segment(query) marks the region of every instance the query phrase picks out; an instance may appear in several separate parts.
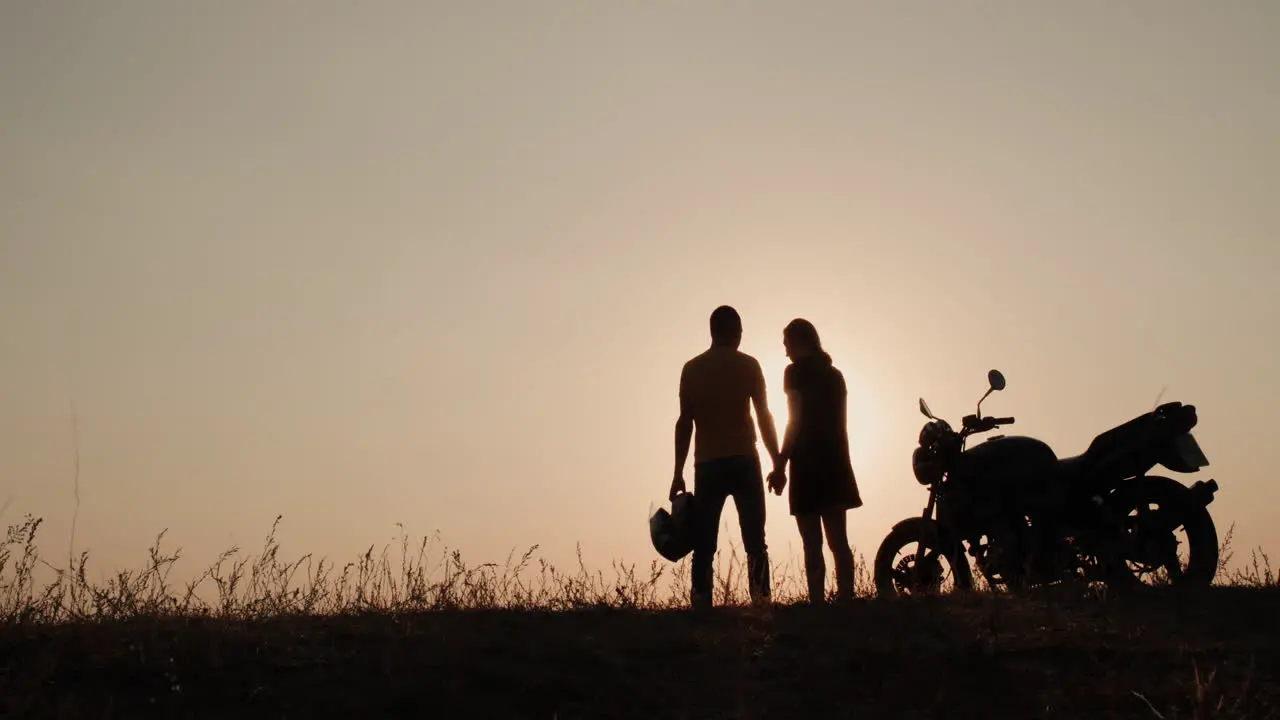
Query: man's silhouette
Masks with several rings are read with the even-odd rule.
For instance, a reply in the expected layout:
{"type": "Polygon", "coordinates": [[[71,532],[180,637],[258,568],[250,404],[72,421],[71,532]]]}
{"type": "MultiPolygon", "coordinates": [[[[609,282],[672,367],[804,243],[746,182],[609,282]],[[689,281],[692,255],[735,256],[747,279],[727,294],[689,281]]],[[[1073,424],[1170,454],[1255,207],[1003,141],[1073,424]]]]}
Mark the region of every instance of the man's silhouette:
{"type": "Polygon", "coordinates": [[[775,463],[779,452],[775,426],[767,405],[764,377],[757,359],[738,350],[742,334],[741,318],[734,308],[722,305],[710,315],[711,347],[684,364],[679,382],[680,415],[675,428],[675,467],[670,497],[685,489],[683,471],[694,430],[695,509],[696,540],[693,552],[691,603],[696,608],[710,607],[713,576],[712,562],[716,551],[719,521],[727,497],[733,497],[747,560],[751,600],[764,601],[770,597],[770,575],[765,537],[765,487],[750,410],[753,405],[765,446],[775,463]]]}

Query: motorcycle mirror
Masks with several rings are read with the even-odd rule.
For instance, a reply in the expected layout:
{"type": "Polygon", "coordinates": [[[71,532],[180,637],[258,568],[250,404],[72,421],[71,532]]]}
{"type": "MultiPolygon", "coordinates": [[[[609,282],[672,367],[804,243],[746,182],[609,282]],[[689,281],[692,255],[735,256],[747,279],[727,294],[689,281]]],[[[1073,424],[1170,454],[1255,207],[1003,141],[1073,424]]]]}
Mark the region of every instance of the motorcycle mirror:
{"type": "Polygon", "coordinates": [[[1005,389],[1006,385],[1006,381],[1002,373],[999,370],[993,369],[988,372],[989,387],[994,391],[1001,391],[1005,389]]]}
{"type": "Polygon", "coordinates": [[[919,398],[919,408],[921,413],[925,416],[930,419],[936,419],[931,412],[929,407],[923,398],[919,398]]]}

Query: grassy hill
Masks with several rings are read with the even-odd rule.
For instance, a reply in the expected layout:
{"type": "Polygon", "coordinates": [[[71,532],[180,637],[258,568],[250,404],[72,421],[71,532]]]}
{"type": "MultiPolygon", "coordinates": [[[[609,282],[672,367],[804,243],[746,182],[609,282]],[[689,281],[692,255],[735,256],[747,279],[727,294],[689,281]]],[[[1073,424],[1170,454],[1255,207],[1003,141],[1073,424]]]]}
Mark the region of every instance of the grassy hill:
{"type": "Polygon", "coordinates": [[[818,608],[797,604],[794,586],[781,582],[777,606],[761,609],[740,605],[731,570],[721,570],[721,607],[702,615],[684,610],[678,584],[663,591],[661,565],[649,576],[624,567],[608,582],[601,573],[563,574],[526,556],[505,568],[465,568],[456,553],[446,553],[442,564],[369,553],[333,576],[302,561],[282,562],[271,539],[257,558],[220,563],[200,578],[216,592],[203,599],[194,584],[172,589],[165,578],[176,557],[155,551],[148,566],[98,585],[85,581],[84,562],[46,584],[35,585],[34,527],[27,524],[0,553],[0,717],[148,717],[805,718],[810,717],[1247,718],[1280,717],[1280,590],[1266,563],[1222,576],[1223,585],[1187,595],[1156,589],[1129,597],[1112,597],[1088,588],[1062,587],[1017,596],[995,593],[888,601],[862,597],[851,606],[818,608]]]}

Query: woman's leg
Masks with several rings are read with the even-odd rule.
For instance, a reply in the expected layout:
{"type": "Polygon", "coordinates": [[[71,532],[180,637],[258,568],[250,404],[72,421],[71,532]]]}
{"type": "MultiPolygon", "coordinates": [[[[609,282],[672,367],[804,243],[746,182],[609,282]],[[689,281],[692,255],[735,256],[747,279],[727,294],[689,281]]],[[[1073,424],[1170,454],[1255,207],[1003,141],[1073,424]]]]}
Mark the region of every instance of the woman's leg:
{"type": "Polygon", "coordinates": [[[825,601],[825,567],[822,537],[822,516],[816,513],[795,516],[802,541],[805,569],[810,604],[819,604],[825,601]]]}
{"type": "Polygon", "coordinates": [[[835,568],[837,597],[840,602],[850,601],[854,595],[854,560],[847,534],[846,509],[826,511],[822,515],[822,523],[824,527],[828,544],[833,554],[835,568]]]}

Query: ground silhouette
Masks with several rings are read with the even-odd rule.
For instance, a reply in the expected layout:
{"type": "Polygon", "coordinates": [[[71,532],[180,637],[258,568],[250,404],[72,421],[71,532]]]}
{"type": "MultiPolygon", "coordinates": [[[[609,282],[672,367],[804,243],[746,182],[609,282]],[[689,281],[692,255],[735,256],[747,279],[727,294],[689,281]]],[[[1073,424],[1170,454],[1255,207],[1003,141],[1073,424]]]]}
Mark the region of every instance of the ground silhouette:
{"type": "Polygon", "coordinates": [[[449,611],[341,617],[284,617],[254,621],[147,618],[93,625],[8,627],[0,635],[0,662],[6,687],[0,713],[8,717],[309,717],[664,718],[1159,717],[1266,717],[1265,711],[1280,707],[1280,621],[1275,610],[1280,590],[1216,588],[1181,598],[1165,592],[1123,600],[1076,595],[865,601],[843,608],[778,607],[768,613],[745,608],[720,609],[700,618],[683,611],[449,611]]]}
{"type": "MultiPolygon", "coordinates": [[[[153,550],[148,565],[95,584],[87,580],[84,557],[43,585],[32,578],[42,562],[34,544],[37,520],[12,527],[0,551],[0,717],[118,717],[835,718],[1085,718],[1263,718],[1280,706],[1280,587],[1265,555],[1254,554],[1252,567],[1220,575],[1221,585],[1188,593],[1158,587],[1120,597],[1090,586],[1061,586],[1016,595],[982,591],[963,595],[886,600],[873,597],[862,565],[859,598],[847,607],[808,607],[801,574],[777,567],[779,604],[759,610],[744,604],[745,571],[728,548],[716,582],[719,606],[706,614],[687,611],[688,564],[655,563],[649,575],[616,564],[614,579],[584,570],[567,574],[525,555],[506,565],[467,567],[455,550],[433,560],[428,545],[401,544],[401,556],[370,550],[332,575],[320,564],[282,560],[272,531],[261,554],[238,561],[231,552],[188,586],[171,587],[166,578],[178,554],[153,550]],[[212,598],[196,592],[201,581],[214,589],[212,598]]],[[[1230,561],[1229,530],[1221,560],[1230,561]]]]}

